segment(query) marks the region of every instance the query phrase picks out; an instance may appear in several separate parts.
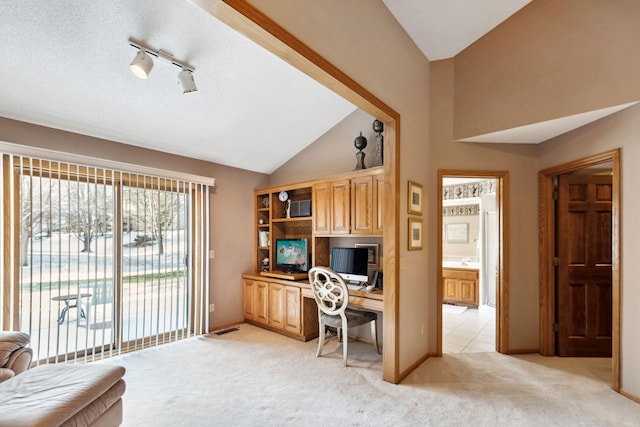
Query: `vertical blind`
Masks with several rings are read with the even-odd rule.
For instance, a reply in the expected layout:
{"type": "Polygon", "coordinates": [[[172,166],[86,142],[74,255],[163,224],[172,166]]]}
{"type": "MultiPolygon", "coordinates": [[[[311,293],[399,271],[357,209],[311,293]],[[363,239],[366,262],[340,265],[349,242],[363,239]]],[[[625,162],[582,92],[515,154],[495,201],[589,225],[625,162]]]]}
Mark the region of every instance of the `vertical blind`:
{"type": "Polygon", "coordinates": [[[0,293],[2,329],[24,331],[30,335],[36,363],[47,363],[108,356],[205,333],[208,327],[209,239],[209,185],[189,181],[3,153],[1,163],[3,208],[0,231],[2,289],[0,293]]]}

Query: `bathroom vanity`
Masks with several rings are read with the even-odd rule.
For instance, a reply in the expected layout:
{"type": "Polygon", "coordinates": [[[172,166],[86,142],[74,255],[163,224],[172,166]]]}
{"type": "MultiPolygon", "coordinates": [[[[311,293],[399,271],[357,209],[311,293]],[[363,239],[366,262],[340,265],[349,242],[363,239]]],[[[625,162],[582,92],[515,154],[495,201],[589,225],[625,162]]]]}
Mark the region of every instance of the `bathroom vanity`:
{"type": "Polygon", "coordinates": [[[461,305],[466,305],[472,307],[477,307],[479,303],[479,268],[475,265],[461,265],[451,266],[447,263],[443,263],[442,274],[442,287],[443,303],[447,303],[461,305]]]}

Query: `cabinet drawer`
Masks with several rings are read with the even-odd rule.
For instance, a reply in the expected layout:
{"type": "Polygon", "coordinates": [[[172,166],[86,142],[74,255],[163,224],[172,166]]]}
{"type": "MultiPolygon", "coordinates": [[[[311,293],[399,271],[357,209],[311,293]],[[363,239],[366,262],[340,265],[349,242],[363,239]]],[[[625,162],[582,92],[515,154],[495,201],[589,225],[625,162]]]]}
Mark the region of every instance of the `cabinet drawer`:
{"type": "Polygon", "coordinates": [[[443,269],[442,274],[443,278],[452,278],[464,280],[478,280],[479,275],[478,270],[454,269],[443,269]]]}

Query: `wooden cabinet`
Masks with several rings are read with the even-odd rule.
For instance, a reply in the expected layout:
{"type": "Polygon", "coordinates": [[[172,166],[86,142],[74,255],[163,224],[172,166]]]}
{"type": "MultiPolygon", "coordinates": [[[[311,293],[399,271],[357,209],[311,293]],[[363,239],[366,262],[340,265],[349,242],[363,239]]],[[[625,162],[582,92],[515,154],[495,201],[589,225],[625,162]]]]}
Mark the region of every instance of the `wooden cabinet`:
{"type": "Polygon", "coordinates": [[[457,304],[472,306],[478,306],[479,302],[479,290],[478,286],[479,278],[479,271],[476,269],[463,269],[447,268],[442,270],[442,274],[443,278],[442,287],[443,302],[457,304]]]}
{"type": "Polygon", "coordinates": [[[256,280],[243,280],[244,290],[244,297],[243,301],[245,318],[262,324],[269,324],[269,285],[267,282],[256,280]]]}
{"type": "Polygon", "coordinates": [[[351,231],[352,234],[358,234],[371,235],[373,228],[373,176],[367,176],[351,179],[351,206],[350,208],[352,224],[351,231]]]}
{"type": "Polygon", "coordinates": [[[287,286],[283,286],[283,300],[284,304],[282,312],[284,313],[282,326],[285,330],[294,333],[299,334],[301,331],[302,322],[301,324],[301,293],[300,288],[287,286]]]}
{"type": "Polygon", "coordinates": [[[313,234],[318,235],[382,235],[383,195],[383,177],[381,169],[372,172],[359,173],[352,177],[337,180],[316,182],[313,186],[313,234]]]}
{"type": "Polygon", "coordinates": [[[243,275],[244,317],[247,322],[273,330],[304,341],[318,337],[317,308],[314,301],[302,297],[300,285],[296,284],[288,284],[283,281],[271,280],[267,281],[259,280],[260,276],[243,275]]]}
{"type": "Polygon", "coordinates": [[[301,289],[305,284],[283,279],[276,271],[276,240],[286,238],[307,239],[313,258],[311,265],[330,265],[331,241],[333,236],[382,236],[384,192],[383,167],[351,172],[324,179],[262,189],[254,191],[255,249],[255,270],[249,274],[243,275],[244,316],[247,322],[305,341],[318,336],[317,306],[312,298],[303,297],[301,289]],[[290,201],[283,203],[278,196],[283,191],[287,192],[290,201]],[[312,210],[309,216],[309,202],[312,210]]]}
{"type": "Polygon", "coordinates": [[[344,180],[335,181],[331,183],[331,213],[330,224],[331,222],[330,233],[333,235],[350,234],[350,181],[346,179],[344,180]]]}
{"type": "Polygon", "coordinates": [[[331,210],[332,206],[331,200],[332,196],[332,183],[327,181],[325,182],[320,182],[313,185],[313,205],[313,229],[315,233],[324,234],[329,234],[331,230],[331,218],[332,214],[331,210]]]}
{"type": "Polygon", "coordinates": [[[254,217],[255,225],[255,272],[275,270],[275,257],[274,250],[276,238],[306,238],[311,242],[312,232],[312,218],[309,213],[301,214],[303,204],[308,207],[311,202],[312,196],[311,183],[303,183],[294,185],[276,187],[254,191],[255,213],[254,217]],[[281,191],[287,191],[289,199],[285,204],[277,197],[281,191]],[[296,208],[292,214],[291,210],[292,204],[296,208]]]}

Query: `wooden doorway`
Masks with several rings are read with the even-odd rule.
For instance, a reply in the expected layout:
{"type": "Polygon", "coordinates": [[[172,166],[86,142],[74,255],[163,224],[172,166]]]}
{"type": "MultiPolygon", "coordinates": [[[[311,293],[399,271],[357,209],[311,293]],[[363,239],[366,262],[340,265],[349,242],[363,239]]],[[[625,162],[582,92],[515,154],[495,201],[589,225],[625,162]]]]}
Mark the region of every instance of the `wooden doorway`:
{"type": "Polygon", "coordinates": [[[620,149],[608,152],[575,161],[544,170],[539,173],[539,198],[540,266],[540,354],[550,356],[556,355],[556,335],[554,331],[554,324],[557,318],[556,301],[556,268],[554,264],[556,241],[556,221],[554,197],[555,187],[554,183],[560,175],[587,168],[611,162],[611,200],[611,328],[612,388],[616,391],[620,391],[620,233],[620,149]]]}
{"type": "Polygon", "coordinates": [[[495,335],[495,351],[502,353],[508,353],[508,248],[508,172],[461,170],[438,170],[438,245],[437,254],[438,288],[437,293],[438,333],[437,338],[438,356],[442,356],[442,334],[443,273],[442,269],[443,261],[443,183],[443,177],[490,179],[494,179],[496,183],[496,207],[498,240],[495,300],[496,330],[495,335]]]}
{"type": "Polygon", "coordinates": [[[399,155],[400,143],[400,114],[362,86],[245,0],[230,0],[218,1],[211,5],[209,1],[191,0],[191,2],[236,30],[299,70],[304,72],[320,83],[326,86],[361,109],[384,123],[385,134],[384,145],[384,186],[385,198],[383,218],[384,225],[383,240],[384,253],[382,255],[384,275],[383,358],[383,380],[398,384],[403,378],[400,372],[399,328],[399,270],[396,263],[399,258],[399,187],[400,159],[399,155]]]}

